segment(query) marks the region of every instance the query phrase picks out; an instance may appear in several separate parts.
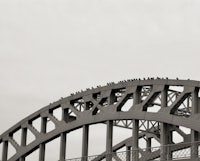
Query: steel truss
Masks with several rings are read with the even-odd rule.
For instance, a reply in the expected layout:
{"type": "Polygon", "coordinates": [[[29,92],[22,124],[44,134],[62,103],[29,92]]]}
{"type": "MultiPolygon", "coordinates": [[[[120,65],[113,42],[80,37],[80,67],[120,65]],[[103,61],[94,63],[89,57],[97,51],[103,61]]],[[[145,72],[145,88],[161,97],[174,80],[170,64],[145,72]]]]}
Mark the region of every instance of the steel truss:
{"type": "Polygon", "coordinates": [[[200,124],[200,115],[199,94],[200,82],[196,81],[184,80],[155,79],[135,80],[121,81],[117,84],[108,82],[107,86],[94,88],[74,94],[66,98],[62,98],[56,102],[52,103],[24,119],[8,130],[0,136],[0,143],[3,144],[2,161],[25,161],[26,156],[39,148],[39,161],[45,161],[45,145],[56,138],[60,137],[60,153],[59,160],[62,161],[66,160],[66,143],[67,133],[83,127],[82,160],[87,160],[88,152],[89,129],[90,125],[100,123],[106,124],[107,128],[106,151],[99,156],[92,160],[95,161],[105,159],[108,161],[114,157],[116,161],[121,159],[116,156],[107,157],[110,153],[117,152],[121,147],[126,147],[127,151],[133,151],[132,158],[133,161],[158,159],[163,160],[168,160],[172,157],[172,153],[189,147],[191,152],[191,158],[198,158],[198,144],[194,143],[199,140],[200,124]],[[113,145],[113,126],[116,126],[132,130],[132,137],[128,138],[116,145],[113,145]],[[151,152],[151,139],[157,140],[160,144],[160,149],[151,152]],[[180,143],[173,142],[173,132],[178,133],[184,140],[180,143]],[[144,151],[139,148],[139,139],[145,138],[147,150],[144,151]],[[35,136],[35,140],[29,143],[27,141],[27,132],[29,131],[35,136]],[[15,147],[16,152],[14,155],[8,158],[9,146],[15,147]],[[21,132],[21,143],[18,143],[13,136],[20,130],[21,132]],[[55,110],[62,109],[62,116],[60,119],[55,116],[55,110]],[[47,131],[48,122],[52,122],[55,126],[54,130],[47,131]],[[181,130],[181,126],[191,129],[191,133],[187,134],[181,130]],[[40,129],[35,128],[34,123],[36,120],[40,120],[40,129]],[[165,147],[169,144],[175,145],[170,151],[165,147]],[[156,154],[152,157],[147,157],[150,152],[156,154]],[[194,142],[192,145],[187,142],[194,142]]]}

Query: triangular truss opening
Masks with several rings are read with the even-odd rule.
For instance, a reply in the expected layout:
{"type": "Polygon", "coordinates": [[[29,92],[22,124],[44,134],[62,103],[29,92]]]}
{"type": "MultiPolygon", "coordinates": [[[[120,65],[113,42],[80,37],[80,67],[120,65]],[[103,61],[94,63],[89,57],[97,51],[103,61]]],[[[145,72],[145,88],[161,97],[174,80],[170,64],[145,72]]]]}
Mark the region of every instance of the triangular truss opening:
{"type": "Polygon", "coordinates": [[[81,98],[74,100],[70,102],[71,104],[77,111],[82,112],[86,110],[85,103],[85,101],[81,98]]]}
{"type": "Polygon", "coordinates": [[[117,110],[120,111],[126,112],[130,110],[130,109],[133,105],[134,98],[133,100],[132,94],[127,95],[122,101],[121,99],[121,103],[118,105],[117,110]]]}
{"type": "Polygon", "coordinates": [[[48,117],[47,122],[46,134],[47,133],[48,133],[54,130],[55,130],[55,125],[48,117]]]}
{"type": "Polygon", "coordinates": [[[121,99],[124,95],[126,91],[126,88],[122,88],[118,89],[113,89],[111,93],[110,100],[111,98],[110,104],[115,104],[121,100],[121,99]]]}
{"type": "Polygon", "coordinates": [[[146,111],[147,109],[147,112],[157,113],[161,108],[161,93],[157,95],[154,100],[151,100],[153,101],[149,103],[149,106],[148,104],[146,111]]]}
{"type": "Polygon", "coordinates": [[[32,121],[32,126],[38,131],[42,130],[41,129],[41,117],[38,117],[38,118],[32,121]]]}
{"type": "Polygon", "coordinates": [[[170,106],[178,97],[181,93],[182,91],[183,93],[184,87],[182,86],[170,86],[168,90],[168,92],[167,105],[170,106]]]}
{"type": "Polygon", "coordinates": [[[34,140],[35,142],[36,137],[28,128],[27,131],[27,145],[33,142],[34,140]]]}
{"type": "Polygon", "coordinates": [[[141,91],[141,100],[142,102],[149,96],[151,91],[152,91],[152,86],[142,86],[141,91]]]}
{"type": "Polygon", "coordinates": [[[173,113],[176,115],[186,117],[190,117],[191,113],[192,101],[191,93],[188,97],[184,98],[181,104],[180,104],[176,107],[176,111],[173,113]]]}
{"type": "Polygon", "coordinates": [[[21,143],[21,136],[22,130],[20,129],[18,130],[14,133],[13,133],[12,137],[15,141],[16,142],[20,145],[21,143]]]}
{"type": "Polygon", "coordinates": [[[16,150],[10,142],[8,142],[8,159],[10,159],[14,154],[15,156],[16,150]]]}
{"type": "Polygon", "coordinates": [[[62,119],[62,107],[59,107],[55,109],[52,111],[53,116],[58,120],[61,121],[62,119]]]}

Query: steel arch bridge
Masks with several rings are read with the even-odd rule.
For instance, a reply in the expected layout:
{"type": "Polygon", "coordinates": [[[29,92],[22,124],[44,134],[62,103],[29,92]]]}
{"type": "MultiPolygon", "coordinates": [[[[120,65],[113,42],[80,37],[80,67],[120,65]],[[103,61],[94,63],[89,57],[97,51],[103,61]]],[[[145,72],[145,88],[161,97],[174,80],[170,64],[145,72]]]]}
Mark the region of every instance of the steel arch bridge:
{"type": "Polygon", "coordinates": [[[2,161],[25,161],[27,156],[31,154],[35,150],[39,149],[39,161],[45,161],[45,145],[50,142],[59,137],[60,138],[59,161],[66,161],[66,139],[68,133],[77,129],[83,128],[82,143],[82,156],[81,160],[88,161],[88,149],[89,131],[90,125],[100,123],[106,124],[106,151],[91,160],[95,161],[106,160],[122,160],[116,154],[111,155],[122,147],[126,147],[127,151],[125,160],[131,161],[160,160],[173,160],[173,154],[181,150],[189,149],[190,153],[188,160],[198,160],[199,152],[200,112],[200,100],[199,93],[200,81],[163,79],[157,78],[149,78],[145,80],[136,79],[123,81],[116,83],[108,83],[106,86],[88,89],[76,93],[52,103],[27,117],[9,129],[0,136],[0,142],[2,145],[2,161]],[[132,137],[126,139],[116,145],[113,145],[113,126],[116,126],[132,130],[132,137]],[[156,150],[151,150],[151,139],[156,139],[160,144],[160,148],[156,150]],[[139,139],[145,138],[147,150],[142,150],[139,146],[139,139]],[[27,144],[27,131],[29,131],[35,136],[35,140],[27,144]],[[173,133],[177,133],[183,138],[181,142],[175,144],[173,133]],[[56,128],[51,131],[47,131],[47,127],[48,121],[54,122],[56,128]],[[21,143],[17,142],[14,137],[15,133],[20,130],[21,132],[21,143]],[[55,118],[55,112],[58,108],[62,110],[62,119],[55,118]],[[35,128],[33,122],[39,119],[41,120],[41,130],[35,128]],[[14,147],[17,152],[8,158],[10,146],[14,147]],[[191,130],[189,135],[180,128],[185,127],[191,130]],[[129,106],[126,105],[129,101],[129,106]]]}

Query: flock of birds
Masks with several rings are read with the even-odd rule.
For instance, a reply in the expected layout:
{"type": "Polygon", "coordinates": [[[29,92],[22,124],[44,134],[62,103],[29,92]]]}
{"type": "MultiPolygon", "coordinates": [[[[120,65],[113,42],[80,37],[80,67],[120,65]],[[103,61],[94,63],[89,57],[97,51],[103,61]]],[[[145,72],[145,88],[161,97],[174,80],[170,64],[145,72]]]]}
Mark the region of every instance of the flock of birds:
{"type": "MultiPolygon", "coordinates": [[[[165,78],[161,77],[163,78],[157,77],[155,78],[151,77],[147,77],[147,78],[140,79],[139,77],[137,80],[137,78],[125,80],[120,81],[117,83],[123,83],[135,81],[146,80],[168,80],[168,77],[165,78]]],[[[78,92],[72,93],[71,92],[70,96],[75,96],[73,95],[79,94],[83,92],[95,89],[94,87],[90,87],[92,88],[86,88],[86,90],[76,91],[78,92]]],[[[107,83],[107,86],[110,86],[116,84],[115,82],[111,82],[107,83]]],[[[96,88],[99,88],[103,86],[100,85],[99,84],[96,88]]],[[[61,100],[64,98],[62,97],[59,99],[61,100]]],[[[176,80],[179,80],[179,78],[176,78],[176,80]]],[[[189,78],[188,80],[190,80],[189,78]]],[[[50,104],[52,104],[51,102],[50,104]]]]}
{"type": "MultiPolygon", "coordinates": [[[[144,78],[142,79],[138,78],[137,80],[137,78],[133,79],[124,80],[117,82],[120,83],[124,83],[133,81],[148,80],[168,80],[168,77],[165,78],[161,77],[163,78],[157,77],[158,78],[149,77],[148,78],[144,78]]],[[[84,92],[84,90],[79,91],[74,93],[71,93],[71,96],[75,96],[73,95],[78,94],[84,92]]],[[[116,84],[115,82],[111,82],[107,83],[107,86],[110,86],[116,84]]],[[[94,89],[94,87],[90,88],[86,88],[85,92],[86,91],[94,89]]],[[[100,88],[102,86],[99,85],[95,88],[100,88]]],[[[177,77],[176,80],[179,80],[177,77]]]]}

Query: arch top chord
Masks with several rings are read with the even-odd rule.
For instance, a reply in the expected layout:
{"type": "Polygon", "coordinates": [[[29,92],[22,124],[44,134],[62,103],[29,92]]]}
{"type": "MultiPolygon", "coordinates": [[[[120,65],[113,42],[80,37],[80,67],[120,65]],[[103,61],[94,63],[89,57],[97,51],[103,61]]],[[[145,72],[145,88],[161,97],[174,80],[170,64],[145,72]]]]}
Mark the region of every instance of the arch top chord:
{"type": "MultiPolygon", "coordinates": [[[[18,159],[22,156],[26,156],[28,154],[34,149],[38,147],[42,144],[50,141],[59,136],[60,134],[72,131],[83,126],[99,123],[103,123],[109,120],[147,120],[160,122],[174,125],[187,127],[193,130],[200,132],[200,109],[199,101],[200,99],[198,94],[200,86],[200,82],[198,81],[183,80],[157,79],[149,79],[145,80],[134,80],[122,81],[118,83],[110,83],[106,86],[89,89],[85,91],[77,93],[65,98],[62,98],[56,102],[52,103],[29,116],[12,127],[0,136],[0,142],[7,141],[13,145],[17,152],[9,161],[13,161],[18,159]],[[11,136],[21,128],[30,130],[33,135],[35,135],[36,139],[28,145],[18,145],[11,136]],[[51,132],[36,130],[32,122],[39,118],[46,118],[45,127],[48,121],[50,121],[56,126],[51,132]],[[62,114],[62,118],[60,120],[54,116],[54,110],[61,108],[62,114]],[[182,87],[183,91],[176,89],[176,87],[182,87]],[[127,105],[127,101],[132,105],[127,105]]],[[[86,131],[85,138],[87,138],[87,129],[86,131]]],[[[84,154],[87,154],[87,151],[83,151],[84,154]]]]}

